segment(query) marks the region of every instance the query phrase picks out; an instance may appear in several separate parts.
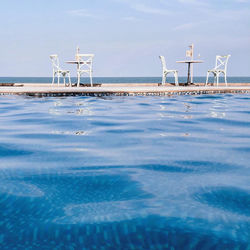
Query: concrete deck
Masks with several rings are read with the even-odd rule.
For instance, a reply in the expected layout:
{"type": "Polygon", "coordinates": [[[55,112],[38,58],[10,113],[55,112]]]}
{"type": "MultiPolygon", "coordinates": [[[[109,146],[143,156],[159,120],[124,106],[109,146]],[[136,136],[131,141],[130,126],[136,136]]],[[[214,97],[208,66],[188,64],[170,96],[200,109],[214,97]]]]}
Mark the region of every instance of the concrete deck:
{"type": "Polygon", "coordinates": [[[19,95],[40,96],[72,96],[76,95],[91,96],[116,95],[120,96],[135,95],[184,95],[191,94],[195,95],[200,94],[232,93],[250,93],[250,83],[239,83],[229,84],[226,87],[225,84],[221,84],[217,87],[218,86],[204,86],[204,84],[197,84],[189,86],[179,86],[177,87],[169,84],[165,86],[153,83],[145,84],[132,83],[128,84],[97,84],[93,87],[88,86],[74,87],[55,86],[51,86],[51,84],[27,84],[12,84],[11,87],[8,83],[4,86],[0,86],[0,95],[13,94],[19,95]]]}

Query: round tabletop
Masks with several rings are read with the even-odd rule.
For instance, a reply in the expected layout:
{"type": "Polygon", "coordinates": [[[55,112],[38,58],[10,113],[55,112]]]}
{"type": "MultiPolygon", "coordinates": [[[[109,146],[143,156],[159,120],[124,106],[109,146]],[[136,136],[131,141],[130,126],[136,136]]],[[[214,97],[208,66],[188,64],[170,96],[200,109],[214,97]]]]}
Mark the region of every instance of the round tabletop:
{"type": "Polygon", "coordinates": [[[81,61],[73,60],[75,61],[71,60],[73,61],[66,61],[66,63],[71,64],[89,64],[92,62],[81,61]]]}
{"type": "Polygon", "coordinates": [[[202,63],[205,61],[199,60],[185,60],[181,61],[175,61],[178,63],[202,63]]]}

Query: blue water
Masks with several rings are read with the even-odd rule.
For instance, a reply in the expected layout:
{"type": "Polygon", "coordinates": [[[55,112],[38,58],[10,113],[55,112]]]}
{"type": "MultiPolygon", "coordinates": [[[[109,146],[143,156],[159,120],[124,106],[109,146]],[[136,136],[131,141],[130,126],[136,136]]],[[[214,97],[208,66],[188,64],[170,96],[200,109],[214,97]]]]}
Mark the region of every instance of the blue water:
{"type": "MultiPolygon", "coordinates": [[[[161,77],[94,77],[93,80],[94,83],[161,83],[161,77]]],[[[49,77],[0,77],[0,83],[51,83],[53,78],[49,77]]],[[[250,83],[250,77],[228,77],[227,80],[230,83],[250,83]]],[[[194,82],[199,83],[205,83],[206,79],[205,77],[194,77],[194,82]]],[[[179,77],[179,82],[182,83],[188,82],[186,77],[179,77]]],[[[82,77],[81,80],[82,83],[89,83],[89,78],[85,77],[82,77]]],[[[172,77],[167,77],[167,82],[171,82],[174,83],[174,78],[172,77]]],[[[72,82],[77,82],[76,78],[72,76],[72,82]]],[[[211,83],[214,80],[211,78],[208,79],[211,83]]],[[[222,79],[221,77],[220,82],[224,83],[223,78],[222,79]]],[[[61,81],[62,83],[62,78],[61,81]]]]}
{"type": "Polygon", "coordinates": [[[0,249],[148,249],[250,249],[250,94],[234,95],[215,95],[156,97],[105,97],[101,98],[89,97],[51,97],[35,98],[20,96],[0,96],[0,249]]]}

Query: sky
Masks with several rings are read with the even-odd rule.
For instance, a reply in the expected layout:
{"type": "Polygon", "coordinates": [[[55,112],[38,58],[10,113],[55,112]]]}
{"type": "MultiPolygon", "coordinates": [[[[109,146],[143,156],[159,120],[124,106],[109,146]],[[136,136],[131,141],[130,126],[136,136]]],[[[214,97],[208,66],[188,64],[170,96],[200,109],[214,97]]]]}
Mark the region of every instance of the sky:
{"type": "Polygon", "coordinates": [[[94,53],[94,76],[104,77],[149,76],[161,76],[161,67],[159,55],[165,55],[168,69],[177,69],[180,76],[187,76],[187,65],[175,63],[179,60],[184,60],[189,44],[194,43],[195,57],[205,61],[194,66],[194,74],[198,76],[205,76],[208,69],[214,68],[216,54],[221,55],[231,54],[228,69],[228,76],[250,76],[250,0],[69,0],[11,0],[5,1],[1,0],[0,17],[1,24],[0,29],[1,34],[0,45],[1,50],[0,57],[0,76],[51,76],[52,70],[49,54],[59,54],[61,68],[71,70],[73,77],[76,73],[76,66],[64,63],[68,60],[74,59],[77,45],[82,53],[94,53]]]}

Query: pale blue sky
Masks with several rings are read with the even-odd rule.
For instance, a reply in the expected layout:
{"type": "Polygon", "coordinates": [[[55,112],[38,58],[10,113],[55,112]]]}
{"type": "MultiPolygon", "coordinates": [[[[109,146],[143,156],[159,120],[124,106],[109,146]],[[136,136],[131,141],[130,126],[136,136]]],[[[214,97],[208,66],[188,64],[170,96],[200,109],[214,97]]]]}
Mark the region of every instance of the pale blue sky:
{"type": "Polygon", "coordinates": [[[61,67],[69,69],[75,74],[75,66],[63,63],[67,60],[73,59],[77,45],[79,45],[82,53],[94,53],[94,76],[161,76],[161,68],[159,55],[165,55],[169,68],[179,70],[179,75],[186,75],[186,65],[177,64],[176,60],[185,59],[185,51],[190,43],[194,42],[196,55],[200,54],[205,63],[195,66],[195,74],[201,76],[205,75],[208,68],[213,68],[216,54],[231,54],[228,74],[232,76],[250,76],[250,0],[89,0],[10,0],[1,2],[0,18],[1,24],[1,37],[0,76],[51,76],[51,67],[49,55],[55,52],[60,56],[61,67]]]}

